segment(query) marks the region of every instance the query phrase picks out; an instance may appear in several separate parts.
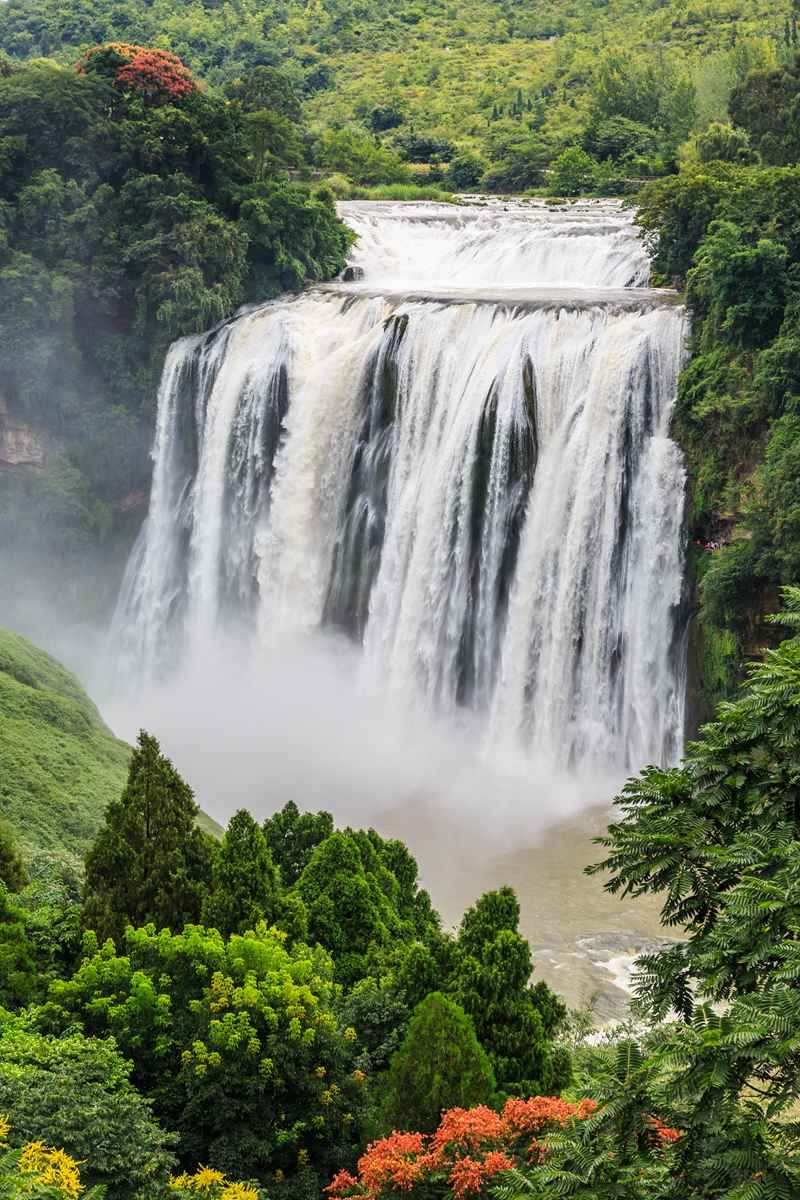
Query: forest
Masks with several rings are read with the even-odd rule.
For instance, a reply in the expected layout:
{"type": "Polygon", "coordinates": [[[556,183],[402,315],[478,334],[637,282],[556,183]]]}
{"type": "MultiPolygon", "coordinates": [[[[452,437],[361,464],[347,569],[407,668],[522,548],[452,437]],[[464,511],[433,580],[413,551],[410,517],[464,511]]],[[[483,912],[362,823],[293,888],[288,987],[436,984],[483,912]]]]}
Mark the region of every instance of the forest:
{"type": "MultiPolygon", "coordinates": [[[[368,830],[337,829],[329,812],[301,812],[291,800],[260,825],[244,808],[233,816],[220,842],[199,827],[192,790],[144,730],[133,750],[124,789],[111,803],[85,859],[19,842],[7,827],[0,834],[0,1184],[4,1195],[135,1200],[197,1195],[218,1200],[333,1198],[559,1197],[790,1200],[800,1186],[797,905],[800,859],[795,787],[800,703],[800,636],[765,654],[733,703],[723,704],[681,767],[647,769],[626,784],[594,867],[612,892],[658,895],[664,924],[685,934],[640,960],[632,1019],[591,1037],[592,1007],[569,1011],[543,981],[531,982],[531,948],[518,931],[520,904],[509,886],[486,892],[467,910],[454,934],[443,929],[406,845],[368,830]]],[[[800,589],[789,589],[779,623],[800,628],[800,589]]]]}

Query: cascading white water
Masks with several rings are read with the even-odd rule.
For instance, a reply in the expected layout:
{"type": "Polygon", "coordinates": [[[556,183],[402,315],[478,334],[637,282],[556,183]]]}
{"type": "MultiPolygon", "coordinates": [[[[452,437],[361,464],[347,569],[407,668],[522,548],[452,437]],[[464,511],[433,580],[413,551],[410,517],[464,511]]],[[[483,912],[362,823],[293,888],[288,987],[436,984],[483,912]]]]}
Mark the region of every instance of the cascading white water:
{"type": "Polygon", "coordinates": [[[563,212],[540,207],[348,204],[341,211],[361,236],[351,258],[361,281],[322,287],[266,304],[203,336],[178,342],[170,352],[161,388],[150,515],[130,561],[114,627],[119,655],[150,670],[186,644],[201,644],[232,623],[251,625],[263,642],[322,625],[343,629],[363,641],[365,673],[416,707],[474,719],[488,743],[558,764],[630,768],[679,756],[683,723],[683,674],[681,654],[683,465],[668,428],[684,346],[684,314],[669,296],[647,291],[647,255],[628,218],[616,205],[586,205],[563,212]]]}

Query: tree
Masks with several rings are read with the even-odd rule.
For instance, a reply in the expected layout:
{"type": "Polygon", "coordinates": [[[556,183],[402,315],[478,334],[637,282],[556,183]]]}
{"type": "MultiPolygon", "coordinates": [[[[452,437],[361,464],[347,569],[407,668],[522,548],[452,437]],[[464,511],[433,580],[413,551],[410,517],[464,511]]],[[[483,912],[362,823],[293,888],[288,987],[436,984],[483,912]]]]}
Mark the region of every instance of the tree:
{"type": "MultiPolygon", "coordinates": [[[[430,1137],[418,1132],[394,1132],[368,1146],[358,1163],[358,1178],[341,1169],[325,1192],[332,1198],[363,1197],[367,1200],[408,1192],[415,1196],[455,1197],[492,1195],[508,1200],[521,1188],[523,1193],[534,1190],[519,1169],[532,1162],[543,1163],[543,1187],[534,1194],[543,1199],[554,1194],[548,1186],[549,1140],[566,1126],[586,1120],[596,1107],[590,1099],[576,1106],[554,1098],[532,1097],[526,1101],[509,1099],[500,1112],[482,1105],[468,1109],[458,1107],[444,1112],[434,1133],[430,1137]]],[[[604,1190],[598,1196],[650,1195],[639,1188],[623,1193],[604,1190]]]]}
{"type": "Polygon", "coordinates": [[[300,814],[298,806],[291,800],[280,811],[264,821],[263,830],[267,846],[272,856],[272,860],[279,871],[282,885],[287,889],[296,883],[318,846],[334,833],[333,816],[324,811],[300,814]]]}
{"type": "Polygon", "coordinates": [[[254,931],[224,939],[219,932],[190,924],[181,933],[157,932],[153,925],[126,933],[123,955],[108,943],[101,950],[93,933],[84,935],[84,959],[71,979],[53,981],[41,1021],[58,1034],[81,1022],[88,1035],[114,1038],[132,1067],[132,1083],[150,1099],[163,1125],[180,1133],[178,1153],[182,1170],[195,1171],[198,1161],[228,1175],[274,1182],[276,1171],[297,1182],[298,1195],[313,1195],[338,1166],[353,1160],[364,1096],[364,1076],[353,1069],[354,1050],[350,1038],[337,1028],[335,1009],[338,999],[330,956],[300,943],[289,948],[284,934],[261,923],[254,931]]]}
{"type": "Polygon", "coordinates": [[[0,1006],[12,1009],[20,1008],[34,999],[37,987],[35,959],[35,949],[27,934],[24,912],[12,904],[4,887],[0,884],[0,1006]]]}
{"type": "Polygon", "coordinates": [[[127,784],[119,800],[108,805],[106,820],[86,858],[85,902],[84,923],[102,938],[113,937],[120,945],[127,925],[139,926],[152,920],[159,928],[180,930],[185,924],[199,920],[203,902],[209,890],[216,843],[194,824],[199,810],[192,792],[168,759],[161,754],[157,740],[142,730],[131,758],[127,784]]]}
{"type": "MultiPolygon", "coordinates": [[[[800,804],[797,787],[800,734],[800,637],[767,652],[735,702],[720,704],[716,721],[702,728],[702,740],[687,747],[691,756],[682,766],[664,770],[652,766],[627,784],[618,802],[624,815],[599,841],[611,853],[589,871],[609,870],[608,891],[625,894],[663,893],[662,923],[683,928],[686,939],[638,960],[637,1007],[655,1021],[674,1009],[682,1021],[667,1028],[650,1069],[664,1071],[663,1091],[687,1132],[680,1145],[678,1168],[690,1188],[711,1172],[731,1193],[756,1175],[762,1195],[791,1195],[800,1175],[797,1147],[783,1118],[800,1093],[800,1053],[794,1033],[800,1022],[800,906],[800,804]],[[724,1003],[722,1016],[712,1010],[711,1003],[724,1003]]],[[[787,610],[772,620],[800,628],[800,588],[783,590],[787,610]]]]}
{"type": "Polygon", "coordinates": [[[15,839],[9,830],[0,824],[0,882],[10,894],[20,892],[29,882],[29,878],[25,863],[15,839]]]}
{"type": "Polygon", "coordinates": [[[216,927],[224,936],[253,930],[261,920],[274,925],[280,913],[280,897],[275,868],[262,830],[246,810],[238,810],[231,819],[212,867],[212,891],[204,905],[203,916],[205,922],[216,927]]]}
{"type": "Polygon", "coordinates": [[[648,157],[655,153],[657,140],[654,131],[648,126],[621,116],[612,116],[593,122],[584,135],[584,149],[602,163],[610,157],[614,160],[648,157]]]}
{"type": "Polygon", "coordinates": [[[748,138],[746,132],[730,125],[716,122],[710,124],[705,131],[697,136],[696,143],[700,163],[715,161],[735,162],[740,159],[748,151],[748,138]]]}
{"type": "Polygon", "coordinates": [[[743,168],[720,162],[713,162],[707,165],[691,167],[677,175],[647,184],[639,194],[637,221],[646,231],[656,235],[656,251],[653,262],[655,270],[667,277],[685,276],[692,265],[695,254],[712,221],[717,217],[745,174],[743,168]]]}
{"type": "Polygon", "coordinates": [[[285,290],[330,277],[345,265],[346,254],[356,235],[337,218],[333,193],[321,187],[315,190],[280,179],[253,184],[240,206],[238,226],[247,236],[249,268],[245,283],[247,294],[253,299],[265,299],[285,290]]]}
{"type": "Polygon", "coordinates": [[[325,947],[333,955],[337,979],[349,987],[366,974],[366,954],[372,944],[387,945],[393,932],[399,932],[399,922],[374,873],[366,871],[358,843],[354,837],[337,832],[319,846],[297,882],[296,889],[307,907],[310,938],[325,947]]]}
{"type": "Polygon", "coordinates": [[[447,185],[460,190],[467,190],[477,187],[480,182],[486,167],[485,162],[476,155],[467,151],[463,151],[453,155],[449,163],[446,176],[447,185]]]}
{"type": "Polygon", "coordinates": [[[731,221],[713,221],[697,255],[697,266],[687,274],[687,299],[696,311],[708,316],[724,339],[738,345],[763,343],[778,333],[789,292],[789,280],[786,267],[788,254],[785,247],[766,237],[759,238],[754,245],[749,243],[738,226],[731,221]]]}
{"type": "Polygon", "coordinates": [[[435,992],[424,999],[414,1011],[405,1040],[393,1058],[382,1089],[380,1124],[385,1130],[400,1129],[432,1133],[438,1125],[443,1110],[455,1107],[467,1107],[488,1102],[495,1090],[495,1081],[489,1059],[477,1040],[472,1022],[460,1007],[441,993],[435,992]]]}
{"type": "Polygon", "coordinates": [[[371,186],[384,183],[404,182],[407,177],[407,168],[398,155],[382,146],[372,137],[359,135],[345,130],[328,130],[323,136],[320,148],[320,162],[325,169],[346,175],[356,185],[371,186]]]}
{"type": "Polygon", "coordinates": [[[791,143],[791,115],[794,103],[800,92],[800,59],[796,55],[794,63],[783,64],[775,70],[751,70],[742,83],[732,89],[729,101],[729,111],[733,124],[747,131],[754,149],[758,150],[766,163],[780,165],[796,160],[791,143]]]}
{"type": "Polygon", "coordinates": [[[192,93],[198,85],[177,56],[162,50],[140,50],[119,71],[115,80],[116,86],[127,96],[138,97],[151,105],[176,104],[192,93]]]}
{"type": "Polygon", "coordinates": [[[238,101],[245,113],[269,110],[295,123],[299,121],[301,113],[301,106],[293,85],[288,75],[272,66],[259,65],[250,69],[224,86],[225,95],[230,99],[238,101]]]}
{"type": "Polygon", "coordinates": [[[18,1147],[29,1141],[61,1145],[67,1154],[84,1164],[82,1175],[84,1184],[105,1185],[107,1200],[160,1200],[176,1160],[168,1148],[175,1139],[165,1133],[153,1118],[150,1106],[129,1083],[130,1069],[112,1041],[87,1038],[76,1030],[58,1038],[41,1034],[35,1029],[35,1015],[0,1020],[0,1111],[8,1118],[10,1145],[18,1147]]]}
{"type": "Polygon", "coordinates": [[[550,190],[555,195],[573,196],[578,194],[591,185],[592,178],[597,169],[597,162],[576,145],[565,150],[551,162],[550,190]]]}
{"type": "Polygon", "coordinates": [[[259,181],[287,167],[299,167],[304,161],[304,147],[297,137],[295,127],[289,118],[267,108],[245,113],[245,128],[251,145],[251,168],[254,180],[259,181]]]}
{"type": "Polygon", "coordinates": [[[529,984],[533,966],[528,942],[518,933],[519,905],[512,887],[505,888],[486,893],[463,917],[458,936],[449,991],[471,1018],[478,1038],[489,1057],[498,1086],[504,1092],[519,1095],[542,1094],[561,1090],[570,1080],[569,1060],[551,1052],[551,1043],[556,1029],[567,1010],[541,981],[534,990],[529,984]]]}

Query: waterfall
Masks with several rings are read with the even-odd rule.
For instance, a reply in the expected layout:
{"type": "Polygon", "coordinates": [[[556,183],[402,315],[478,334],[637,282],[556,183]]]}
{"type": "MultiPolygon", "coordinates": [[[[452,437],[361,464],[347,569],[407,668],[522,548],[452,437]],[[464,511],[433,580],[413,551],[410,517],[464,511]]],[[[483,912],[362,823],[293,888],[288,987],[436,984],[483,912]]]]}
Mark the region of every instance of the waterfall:
{"type": "Polygon", "coordinates": [[[113,629],[117,657],[128,669],[151,670],[175,662],[183,647],[205,643],[221,629],[240,625],[266,643],[323,626],[362,642],[367,684],[388,688],[414,709],[472,721],[487,745],[559,765],[636,768],[650,761],[675,761],[681,750],[683,723],[683,462],[668,432],[685,342],[685,314],[669,293],[648,291],[648,255],[628,214],[614,203],[553,206],[495,203],[479,206],[349,203],[340,211],[360,236],[351,256],[353,282],[324,285],[253,308],[203,336],[181,340],[170,349],[160,389],[150,512],[128,566],[113,629]]]}

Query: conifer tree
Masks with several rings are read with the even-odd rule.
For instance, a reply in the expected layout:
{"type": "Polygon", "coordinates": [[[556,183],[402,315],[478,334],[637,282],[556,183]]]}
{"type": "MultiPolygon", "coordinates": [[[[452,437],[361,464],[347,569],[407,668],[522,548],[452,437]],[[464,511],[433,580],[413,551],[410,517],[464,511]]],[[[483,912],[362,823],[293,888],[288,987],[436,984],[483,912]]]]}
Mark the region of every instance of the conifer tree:
{"type": "Polygon", "coordinates": [[[265,920],[270,925],[275,924],[279,914],[280,897],[276,870],[262,829],[246,810],[238,810],[230,821],[212,869],[213,890],[202,910],[204,923],[215,927],[225,936],[255,929],[259,921],[265,920]]]}
{"type": "Polygon", "coordinates": [[[474,1022],[476,1033],[492,1064],[499,1088],[511,1094],[550,1094],[563,1088],[569,1080],[569,1066],[566,1060],[552,1053],[550,1043],[556,1026],[566,1013],[565,1007],[542,982],[531,988],[532,961],[529,944],[518,932],[519,905],[513,888],[506,887],[486,893],[464,916],[458,936],[451,993],[474,1022]]]}
{"type": "Polygon", "coordinates": [[[394,1055],[384,1083],[380,1117],[380,1126],[388,1132],[394,1129],[432,1133],[437,1127],[443,1110],[456,1107],[467,1108],[488,1102],[495,1090],[495,1081],[490,1061],[478,1041],[472,1021],[457,1004],[438,991],[426,997],[416,1008],[405,1039],[399,1051],[394,1055]]]}
{"type": "Polygon", "coordinates": [[[212,864],[217,851],[215,841],[194,824],[199,810],[191,790],[166,757],[162,755],[157,740],[142,730],[131,758],[127,784],[119,799],[108,804],[105,822],[86,858],[84,927],[93,929],[101,940],[111,937],[120,943],[127,924],[139,927],[150,923],[179,932],[186,923],[199,922],[204,900],[210,888],[212,864]]]}

